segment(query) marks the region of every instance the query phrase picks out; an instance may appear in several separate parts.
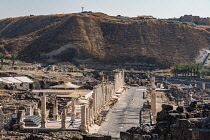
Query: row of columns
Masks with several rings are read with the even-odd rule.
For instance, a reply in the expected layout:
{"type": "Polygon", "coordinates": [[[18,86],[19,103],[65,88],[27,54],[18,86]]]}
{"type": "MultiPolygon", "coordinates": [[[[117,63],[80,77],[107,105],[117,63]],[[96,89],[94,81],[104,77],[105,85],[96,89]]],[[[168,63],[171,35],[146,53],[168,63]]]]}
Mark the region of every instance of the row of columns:
{"type": "Polygon", "coordinates": [[[88,126],[90,126],[94,123],[94,119],[98,119],[97,118],[100,112],[106,103],[108,103],[117,90],[123,86],[124,84],[124,72],[119,72],[115,74],[115,77],[114,84],[111,84],[103,83],[99,85],[95,88],[94,88],[92,96],[88,99],[93,102],[92,103],[92,104],[85,105],[81,107],[81,121],[80,130],[83,132],[88,132],[88,126]]]}
{"type": "MultiPolygon", "coordinates": [[[[114,85],[110,84],[103,83],[94,88],[92,96],[88,100],[92,102],[90,104],[81,107],[81,124],[80,128],[86,132],[88,127],[86,126],[91,126],[101,110],[104,106],[111,98],[119,88],[121,88],[124,84],[124,72],[119,72],[115,74],[115,78],[114,85]]],[[[44,93],[43,96],[41,98],[41,128],[46,128],[46,116],[47,118],[46,109],[46,96],[44,93]]],[[[58,103],[56,99],[55,100],[53,107],[53,120],[58,120],[58,103]]],[[[66,120],[67,110],[68,109],[64,108],[62,113],[61,120],[61,128],[66,128],[66,124],[65,126],[66,120]]],[[[73,98],[72,103],[74,103],[74,105],[73,106],[75,106],[75,102],[73,98]]],[[[72,112],[71,114],[76,111],[73,111],[74,107],[73,108],[72,106],[72,112]]],[[[72,114],[71,117],[73,117],[72,114]]]]}
{"type": "MultiPolygon", "coordinates": [[[[44,93],[43,96],[41,98],[41,128],[46,128],[47,119],[45,118],[47,118],[46,109],[46,96],[44,93]]],[[[65,129],[66,127],[66,123],[67,109],[65,106],[64,108],[61,115],[61,128],[65,129]]],[[[58,101],[55,99],[53,107],[53,120],[55,120],[55,121],[59,119],[58,108],[58,101]]],[[[76,113],[75,112],[75,101],[74,99],[72,100],[73,106],[72,104],[73,108],[72,106],[71,117],[72,119],[75,118],[76,113]]]]}
{"type": "MultiPolygon", "coordinates": [[[[41,98],[41,128],[46,128],[47,119],[46,104],[46,96],[43,92],[43,96],[41,98]]],[[[55,99],[53,107],[53,120],[58,120],[58,115],[59,117],[58,112],[58,101],[55,99]]],[[[65,113],[64,111],[63,113],[65,113]]],[[[63,117],[62,118],[63,120],[63,117]]],[[[62,126],[63,128],[63,125],[62,126]]]]}

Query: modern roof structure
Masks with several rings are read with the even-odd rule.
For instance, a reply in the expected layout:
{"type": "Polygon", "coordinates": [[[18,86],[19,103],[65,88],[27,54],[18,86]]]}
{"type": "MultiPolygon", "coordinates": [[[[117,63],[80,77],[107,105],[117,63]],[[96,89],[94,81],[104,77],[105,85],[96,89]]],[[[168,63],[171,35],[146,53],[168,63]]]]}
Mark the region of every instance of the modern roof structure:
{"type": "Polygon", "coordinates": [[[25,76],[21,76],[23,77],[13,77],[16,79],[24,83],[33,83],[33,81],[27,77],[25,76]]]}
{"type": "Polygon", "coordinates": [[[21,84],[22,82],[12,77],[1,77],[1,79],[2,79],[4,83],[16,83],[21,84]]]}
{"type": "Polygon", "coordinates": [[[66,82],[68,83],[64,83],[59,85],[52,86],[49,88],[59,88],[57,89],[62,88],[71,88],[76,89],[80,87],[80,86],[73,84],[70,82],[66,82]]]}
{"type": "Polygon", "coordinates": [[[20,76],[22,77],[0,77],[0,82],[6,83],[9,84],[14,84],[29,83],[33,83],[33,81],[29,79],[29,78],[25,76],[20,76]]]}

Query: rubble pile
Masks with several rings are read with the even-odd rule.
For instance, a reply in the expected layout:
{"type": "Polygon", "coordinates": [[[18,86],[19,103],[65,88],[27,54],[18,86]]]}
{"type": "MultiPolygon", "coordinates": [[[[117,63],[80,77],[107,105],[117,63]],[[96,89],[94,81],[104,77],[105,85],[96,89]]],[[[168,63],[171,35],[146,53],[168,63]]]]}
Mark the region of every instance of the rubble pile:
{"type": "Polygon", "coordinates": [[[144,86],[148,84],[149,83],[148,79],[148,75],[147,74],[142,72],[143,73],[135,72],[125,72],[125,82],[129,85],[133,85],[135,84],[140,86],[144,86]]]}
{"type": "Polygon", "coordinates": [[[165,94],[168,98],[171,101],[175,104],[178,105],[182,105],[184,104],[189,105],[190,101],[189,103],[191,96],[192,96],[200,90],[201,89],[196,88],[192,86],[188,86],[180,84],[171,84],[173,85],[168,85],[168,90],[169,91],[165,92],[165,94]]]}
{"type": "Polygon", "coordinates": [[[8,85],[7,88],[2,87],[0,94],[0,121],[1,139],[64,139],[74,139],[76,140],[92,138],[99,139],[111,139],[111,136],[97,136],[81,135],[79,131],[86,133],[88,126],[99,125],[104,121],[108,111],[107,108],[111,108],[117,101],[120,95],[125,91],[124,84],[124,72],[120,72],[110,71],[112,72],[86,71],[75,70],[70,69],[66,66],[38,66],[19,66],[12,68],[7,71],[0,73],[3,79],[7,76],[7,81],[2,81],[8,85]],[[23,76],[33,82],[27,84],[29,88],[15,88],[17,87],[21,87],[24,82],[14,81],[15,76],[23,76]],[[107,107],[102,113],[102,109],[107,105],[107,107]],[[70,132],[70,130],[74,130],[76,132],[70,132]],[[13,79],[13,81],[9,81],[8,79],[13,79]],[[117,93],[118,96],[113,96],[117,93]]]}
{"type": "Polygon", "coordinates": [[[157,140],[163,139],[170,140],[180,139],[193,140],[199,139],[206,140],[210,139],[210,108],[210,104],[199,104],[195,101],[196,102],[192,102],[189,106],[184,107],[182,106],[178,106],[174,111],[172,105],[168,105],[164,104],[162,106],[162,111],[158,112],[156,120],[158,122],[154,125],[145,124],[140,127],[133,127],[125,132],[121,132],[120,138],[123,140],[129,139],[132,140],[136,138],[143,139],[152,140],[156,139],[157,140]]]}
{"type": "Polygon", "coordinates": [[[77,140],[83,140],[83,137],[81,133],[76,131],[61,131],[57,132],[43,133],[35,133],[37,134],[28,133],[24,132],[24,133],[19,132],[11,131],[0,130],[0,134],[1,140],[15,139],[16,140],[70,140],[68,139],[77,140]]]}

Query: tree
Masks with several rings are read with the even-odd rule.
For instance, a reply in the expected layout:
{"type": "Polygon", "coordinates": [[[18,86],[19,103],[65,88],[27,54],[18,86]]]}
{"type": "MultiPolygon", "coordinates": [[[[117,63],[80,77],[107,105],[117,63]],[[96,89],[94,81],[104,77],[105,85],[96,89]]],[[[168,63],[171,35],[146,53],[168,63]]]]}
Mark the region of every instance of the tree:
{"type": "Polygon", "coordinates": [[[178,76],[178,74],[180,74],[184,76],[197,76],[199,77],[201,73],[202,67],[202,65],[198,63],[194,64],[195,63],[188,63],[184,64],[175,64],[172,68],[172,74],[173,72],[174,76],[178,76]]]}
{"type": "Polygon", "coordinates": [[[175,75],[173,76],[178,76],[178,70],[179,66],[180,65],[176,64],[172,67],[172,73],[175,75]]]}
{"type": "Polygon", "coordinates": [[[208,76],[210,72],[210,67],[206,66],[203,66],[202,72],[202,76],[208,76]]]}
{"type": "Polygon", "coordinates": [[[13,67],[15,63],[15,59],[17,56],[17,54],[13,53],[12,55],[11,53],[12,61],[12,65],[13,67]]]}
{"type": "Polygon", "coordinates": [[[1,63],[0,69],[4,68],[3,67],[4,59],[6,55],[2,53],[0,53],[0,57],[1,63]]]}
{"type": "Polygon", "coordinates": [[[195,72],[197,76],[197,77],[201,77],[200,76],[202,72],[203,66],[199,63],[197,63],[195,67],[197,68],[195,68],[195,72]]]}

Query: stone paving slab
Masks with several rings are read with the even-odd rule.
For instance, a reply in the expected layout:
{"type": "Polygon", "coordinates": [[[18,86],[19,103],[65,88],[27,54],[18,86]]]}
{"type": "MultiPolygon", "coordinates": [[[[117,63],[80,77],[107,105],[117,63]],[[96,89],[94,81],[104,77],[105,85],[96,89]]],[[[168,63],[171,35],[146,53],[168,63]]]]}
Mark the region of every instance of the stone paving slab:
{"type": "Polygon", "coordinates": [[[120,131],[125,131],[131,128],[132,127],[139,126],[139,114],[141,107],[142,109],[143,101],[143,92],[145,92],[145,87],[130,87],[130,89],[126,91],[127,92],[123,94],[120,99],[109,112],[104,123],[102,125],[98,132],[100,134],[106,135],[110,135],[114,138],[119,138],[120,136],[120,131]]]}

